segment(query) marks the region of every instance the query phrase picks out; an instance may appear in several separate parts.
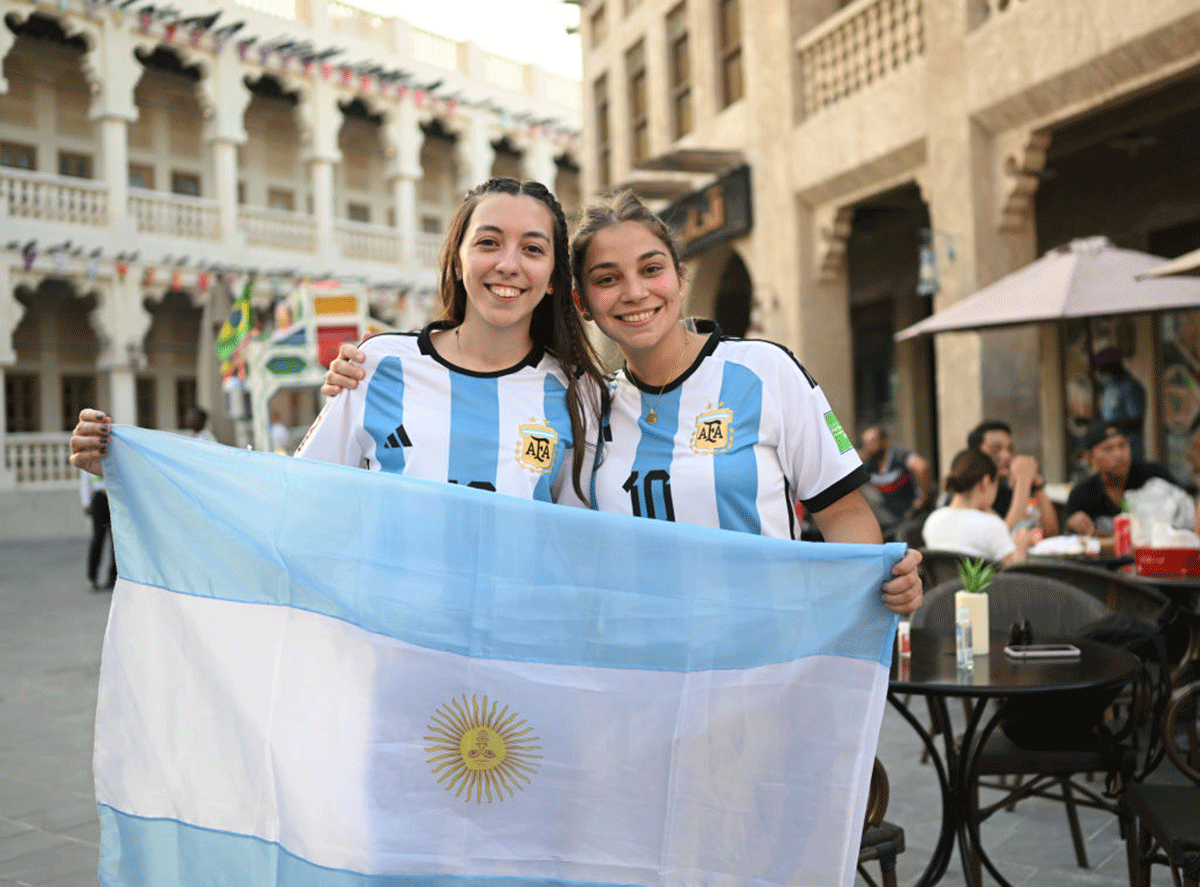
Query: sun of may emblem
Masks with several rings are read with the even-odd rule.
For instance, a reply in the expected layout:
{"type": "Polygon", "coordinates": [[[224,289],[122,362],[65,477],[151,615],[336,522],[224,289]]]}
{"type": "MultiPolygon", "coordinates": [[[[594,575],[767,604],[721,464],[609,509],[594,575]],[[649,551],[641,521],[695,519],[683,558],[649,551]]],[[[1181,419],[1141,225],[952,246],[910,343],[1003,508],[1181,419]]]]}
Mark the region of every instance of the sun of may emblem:
{"type": "Polygon", "coordinates": [[[480,803],[486,794],[487,801],[504,800],[505,790],[510,797],[536,774],[541,747],[526,721],[505,707],[497,712],[499,705],[484,696],[481,703],[473,694],[469,700],[463,695],[440,708],[431,719],[425,739],[433,743],[425,749],[434,755],[428,761],[439,783],[465,800],[480,803]]]}

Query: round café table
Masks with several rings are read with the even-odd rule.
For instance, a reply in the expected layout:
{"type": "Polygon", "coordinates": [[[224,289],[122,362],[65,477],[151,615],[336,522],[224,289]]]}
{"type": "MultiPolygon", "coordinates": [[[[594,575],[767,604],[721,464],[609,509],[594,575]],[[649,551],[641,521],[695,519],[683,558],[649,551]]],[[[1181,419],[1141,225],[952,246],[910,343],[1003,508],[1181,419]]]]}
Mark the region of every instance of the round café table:
{"type": "Polygon", "coordinates": [[[1005,635],[993,634],[990,638],[990,655],[975,657],[972,672],[957,669],[953,637],[924,629],[913,628],[910,635],[911,657],[893,659],[890,676],[888,700],[920,736],[933,762],[942,793],[943,813],[938,841],[927,868],[917,883],[921,887],[937,883],[947,871],[956,837],[967,887],[977,887],[971,862],[973,851],[999,884],[1012,887],[989,858],[980,842],[979,823],[971,807],[971,792],[979,751],[999,722],[999,711],[980,729],[980,725],[989,700],[1032,695],[1119,688],[1136,679],[1141,662],[1129,651],[1086,639],[1060,638],[1081,648],[1079,658],[1016,660],[1004,654],[1005,635]],[[939,754],[934,737],[908,709],[902,698],[909,694],[926,697],[943,740],[944,754],[939,754]],[[966,728],[960,741],[956,739],[947,708],[947,700],[959,698],[971,702],[966,728]]]}

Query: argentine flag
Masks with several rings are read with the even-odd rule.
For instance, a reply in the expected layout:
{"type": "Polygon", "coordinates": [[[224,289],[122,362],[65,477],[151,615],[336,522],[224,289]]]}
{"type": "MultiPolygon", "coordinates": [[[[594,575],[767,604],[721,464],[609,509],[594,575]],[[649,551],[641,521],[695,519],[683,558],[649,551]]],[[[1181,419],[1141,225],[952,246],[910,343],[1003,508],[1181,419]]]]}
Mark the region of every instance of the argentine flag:
{"type": "Polygon", "coordinates": [[[880,587],[904,547],[799,543],[556,506],[465,488],[224,447],[118,425],[106,462],[119,572],[102,658],[94,765],[101,824],[100,879],[107,886],[210,887],[229,884],[350,887],[620,885],[667,887],[851,884],[886,687],[895,618],[880,603],[880,587]]]}

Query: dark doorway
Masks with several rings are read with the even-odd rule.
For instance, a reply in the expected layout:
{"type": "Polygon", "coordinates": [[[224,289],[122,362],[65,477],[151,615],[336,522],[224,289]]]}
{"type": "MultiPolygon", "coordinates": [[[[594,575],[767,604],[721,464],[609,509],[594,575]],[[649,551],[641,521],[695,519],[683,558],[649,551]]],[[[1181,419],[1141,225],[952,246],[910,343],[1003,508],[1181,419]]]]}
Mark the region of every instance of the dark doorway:
{"type": "Polygon", "coordinates": [[[715,306],[715,318],[724,334],[735,337],[744,337],[750,326],[752,284],[747,268],[737,253],[732,253],[722,272],[718,287],[715,306]]]}

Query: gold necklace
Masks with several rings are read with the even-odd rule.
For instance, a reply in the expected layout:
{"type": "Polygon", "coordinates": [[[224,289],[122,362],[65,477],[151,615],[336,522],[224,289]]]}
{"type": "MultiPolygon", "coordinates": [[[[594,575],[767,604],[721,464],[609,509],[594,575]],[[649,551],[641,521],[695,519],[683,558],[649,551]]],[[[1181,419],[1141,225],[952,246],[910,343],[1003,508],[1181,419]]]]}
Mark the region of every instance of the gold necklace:
{"type": "MultiPolygon", "coordinates": [[[[661,386],[654,402],[650,409],[645,415],[645,419],[648,424],[656,424],[658,419],[657,412],[657,406],[665,390],[675,379],[676,372],[678,369],[680,360],[686,352],[688,345],[688,335],[686,329],[684,331],[684,342],[683,347],[677,356],[668,381],[661,386]]],[[[639,388],[642,405],[645,406],[644,399],[644,393],[639,388]]]]}

